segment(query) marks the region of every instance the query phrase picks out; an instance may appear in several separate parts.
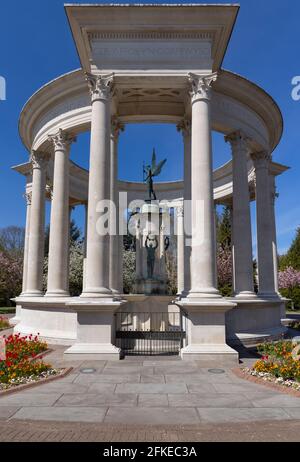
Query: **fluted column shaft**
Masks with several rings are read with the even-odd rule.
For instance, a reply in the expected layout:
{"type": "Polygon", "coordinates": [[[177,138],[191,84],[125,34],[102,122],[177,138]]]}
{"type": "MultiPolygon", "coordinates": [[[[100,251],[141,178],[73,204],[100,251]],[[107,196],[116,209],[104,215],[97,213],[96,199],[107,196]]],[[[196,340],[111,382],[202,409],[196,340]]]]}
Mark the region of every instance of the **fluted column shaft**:
{"type": "Polygon", "coordinates": [[[26,292],[27,279],[28,267],[28,253],[29,247],[30,225],[30,219],[31,207],[32,193],[30,192],[26,192],[24,196],[26,201],[26,218],[25,233],[24,246],[23,267],[22,292],[22,294],[26,292]]]}
{"type": "Polygon", "coordinates": [[[190,73],[190,78],[192,85],[192,120],[191,143],[191,188],[192,210],[191,288],[188,297],[190,298],[213,297],[220,296],[217,289],[216,266],[216,252],[214,206],[213,195],[211,121],[211,110],[210,105],[211,91],[210,86],[217,76],[213,75],[205,77],[200,77],[190,73]]]}
{"type": "Polygon", "coordinates": [[[120,251],[119,240],[119,212],[118,167],[118,142],[120,130],[124,130],[124,126],[120,123],[116,117],[113,117],[111,127],[110,156],[111,154],[110,171],[110,198],[114,205],[111,209],[111,213],[110,220],[112,229],[114,233],[110,235],[109,276],[109,286],[113,293],[119,293],[120,287],[120,260],[119,255],[120,251]]]}
{"type": "Polygon", "coordinates": [[[48,274],[47,296],[69,296],[69,243],[70,219],[69,196],[69,158],[70,144],[75,140],[61,130],[57,134],[50,136],[49,139],[52,143],[54,148],[54,163],[53,186],[53,193],[51,209],[50,226],[48,274]]]}
{"type": "Polygon", "coordinates": [[[256,177],[256,205],[257,227],[257,243],[258,265],[259,295],[267,297],[275,295],[274,272],[273,249],[273,232],[270,191],[269,165],[271,158],[270,154],[266,152],[259,152],[252,154],[256,177]]]}
{"type": "MultiPolygon", "coordinates": [[[[191,151],[191,122],[185,117],[178,126],[178,130],[182,132],[184,147],[184,213],[183,217],[184,233],[183,242],[184,260],[182,264],[182,268],[184,280],[182,295],[187,295],[190,289],[191,283],[191,275],[190,271],[191,259],[191,246],[187,244],[191,237],[191,231],[192,227],[191,218],[191,151]]],[[[179,295],[179,288],[178,293],[179,295]]]]}
{"type": "Polygon", "coordinates": [[[185,263],[185,246],[184,223],[184,210],[183,206],[176,208],[177,224],[177,294],[179,295],[183,293],[185,288],[185,270],[186,272],[185,263]]]}
{"type": "Polygon", "coordinates": [[[109,287],[109,246],[110,238],[109,234],[102,229],[102,226],[98,227],[97,222],[105,211],[105,201],[108,201],[110,197],[110,129],[111,122],[110,107],[112,76],[98,76],[88,75],[87,78],[89,84],[92,101],[92,111],[91,130],[89,184],[88,207],[87,250],[85,290],[82,294],[83,297],[111,297],[112,293],[109,287]]]}
{"type": "Polygon", "coordinates": [[[253,275],[252,248],[251,222],[250,209],[250,200],[248,180],[247,161],[247,156],[248,150],[246,137],[240,130],[225,137],[225,142],[230,142],[232,151],[233,193],[232,225],[233,233],[232,253],[234,257],[233,265],[234,275],[234,295],[240,297],[251,297],[255,296],[254,292],[253,275]]]}
{"type": "Polygon", "coordinates": [[[272,236],[272,245],[273,253],[274,275],[274,282],[275,292],[279,293],[278,280],[278,262],[277,243],[276,222],[275,211],[276,189],[275,178],[274,174],[269,176],[270,182],[270,190],[271,210],[271,214],[272,236]]]}
{"type": "Polygon", "coordinates": [[[26,283],[26,295],[31,296],[39,296],[43,295],[43,274],[44,252],[45,226],[45,198],[46,176],[46,167],[48,159],[48,155],[36,152],[32,152],[31,157],[32,166],[33,170],[32,175],[32,197],[30,211],[30,232],[28,242],[28,259],[26,283]]]}

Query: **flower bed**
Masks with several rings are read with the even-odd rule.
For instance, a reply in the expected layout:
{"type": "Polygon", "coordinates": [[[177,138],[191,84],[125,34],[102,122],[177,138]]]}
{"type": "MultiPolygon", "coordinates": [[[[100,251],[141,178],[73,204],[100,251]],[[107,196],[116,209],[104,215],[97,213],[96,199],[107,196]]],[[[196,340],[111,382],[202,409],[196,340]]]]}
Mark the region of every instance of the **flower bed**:
{"type": "Polygon", "coordinates": [[[254,365],[251,370],[247,368],[243,370],[250,375],[262,378],[263,380],[290,387],[296,390],[300,390],[300,344],[289,340],[281,340],[283,341],[265,343],[258,346],[258,352],[263,356],[254,365]]]}
{"type": "Polygon", "coordinates": [[[295,321],[297,320],[293,321],[292,321],[289,326],[290,327],[296,330],[299,330],[300,332],[300,321],[295,321]]]}
{"type": "Polygon", "coordinates": [[[33,382],[49,376],[57,374],[59,371],[53,369],[51,365],[43,362],[41,354],[47,350],[47,344],[39,340],[37,336],[30,335],[28,336],[22,336],[19,334],[14,334],[5,338],[6,354],[6,359],[0,360],[0,389],[6,389],[12,386],[33,382]]]}
{"type": "Polygon", "coordinates": [[[10,328],[10,325],[8,319],[6,317],[0,316],[0,330],[2,330],[10,328]]]}

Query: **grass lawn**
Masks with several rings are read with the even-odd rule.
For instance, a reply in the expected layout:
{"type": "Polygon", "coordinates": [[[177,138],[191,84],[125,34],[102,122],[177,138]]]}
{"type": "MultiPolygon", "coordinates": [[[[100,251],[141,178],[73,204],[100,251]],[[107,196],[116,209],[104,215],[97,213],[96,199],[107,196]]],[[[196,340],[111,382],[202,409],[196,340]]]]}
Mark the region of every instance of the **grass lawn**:
{"type": "Polygon", "coordinates": [[[15,307],[0,307],[0,314],[11,314],[15,313],[16,309],[15,307]]]}

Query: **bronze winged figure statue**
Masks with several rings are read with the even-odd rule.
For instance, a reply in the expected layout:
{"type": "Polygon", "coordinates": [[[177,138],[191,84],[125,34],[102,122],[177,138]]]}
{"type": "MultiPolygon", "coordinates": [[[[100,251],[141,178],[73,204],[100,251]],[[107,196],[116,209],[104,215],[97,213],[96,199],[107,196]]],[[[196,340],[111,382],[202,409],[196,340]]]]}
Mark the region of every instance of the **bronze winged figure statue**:
{"type": "Polygon", "coordinates": [[[147,165],[144,169],[144,182],[146,182],[148,186],[148,192],[149,200],[157,200],[153,185],[153,178],[161,173],[162,168],[166,162],[168,160],[166,159],[160,161],[157,165],[156,160],[156,156],[155,149],[153,149],[152,160],[151,166],[147,165]]]}

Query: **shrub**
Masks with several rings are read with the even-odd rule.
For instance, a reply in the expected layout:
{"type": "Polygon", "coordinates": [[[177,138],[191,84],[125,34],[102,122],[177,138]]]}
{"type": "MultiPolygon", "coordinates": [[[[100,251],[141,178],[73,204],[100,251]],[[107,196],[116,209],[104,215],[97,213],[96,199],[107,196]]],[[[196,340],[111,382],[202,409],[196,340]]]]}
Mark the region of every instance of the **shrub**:
{"type": "Polygon", "coordinates": [[[287,305],[288,308],[292,308],[292,302],[295,309],[300,309],[300,286],[297,287],[292,288],[288,289],[287,288],[283,289],[280,289],[280,292],[282,296],[291,300],[291,301],[288,302],[287,305]]]}
{"type": "Polygon", "coordinates": [[[136,256],[134,251],[130,250],[124,250],[123,253],[123,287],[124,293],[128,294],[133,292],[133,289],[135,281],[135,268],[136,256]]]}
{"type": "Polygon", "coordinates": [[[11,305],[10,299],[17,296],[21,293],[22,287],[22,268],[23,270],[22,259],[19,257],[10,255],[6,252],[0,251],[0,303],[7,307],[11,305]]]}
{"type": "Polygon", "coordinates": [[[9,328],[10,326],[8,319],[4,317],[0,316],[0,330],[9,328]]]}

